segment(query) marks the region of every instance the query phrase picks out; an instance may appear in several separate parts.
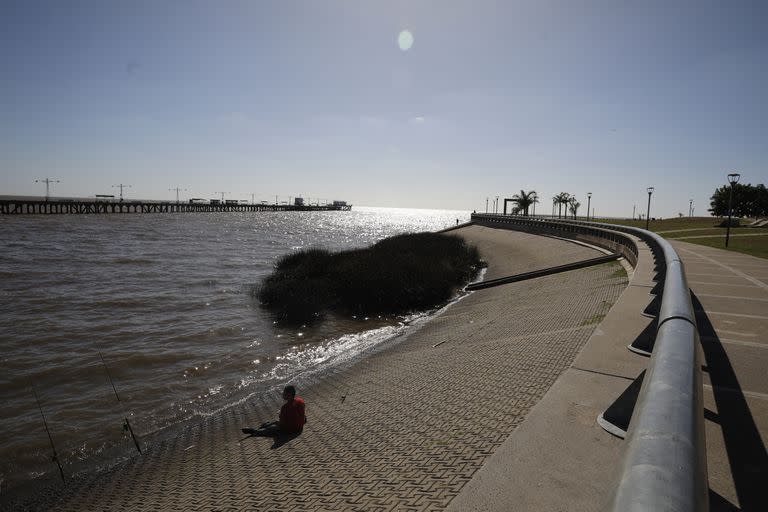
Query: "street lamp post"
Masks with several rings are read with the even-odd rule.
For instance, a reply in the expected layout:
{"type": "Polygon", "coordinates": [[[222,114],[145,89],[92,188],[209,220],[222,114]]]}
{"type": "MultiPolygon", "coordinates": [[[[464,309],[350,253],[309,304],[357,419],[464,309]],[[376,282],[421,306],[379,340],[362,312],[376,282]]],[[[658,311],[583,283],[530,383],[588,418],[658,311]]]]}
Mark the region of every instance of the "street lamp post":
{"type": "Polygon", "coordinates": [[[650,208],[651,196],[654,190],[654,187],[649,187],[647,188],[648,196],[648,202],[646,218],[646,228],[644,229],[648,230],[649,228],[650,212],[650,208]]]}
{"type": "Polygon", "coordinates": [[[485,211],[486,215],[488,213],[489,197],[486,197],[486,207],[485,211]]]}
{"type": "Polygon", "coordinates": [[[586,220],[590,220],[590,208],[592,192],[588,192],[588,199],[587,218],[586,220]]]}
{"type": "Polygon", "coordinates": [[[736,173],[732,173],[727,175],[730,186],[731,184],[729,198],[728,214],[727,233],[726,231],[725,247],[727,248],[729,244],[730,229],[731,225],[732,209],[732,202],[734,185],[738,182],[740,178],[740,174],[736,173]]]}
{"type": "Polygon", "coordinates": [[[534,191],[533,196],[532,204],[533,206],[533,217],[535,217],[535,210],[536,204],[538,201],[538,197],[536,193],[534,191]]]}
{"type": "Polygon", "coordinates": [[[693,201],[691,198],[689,201],[689,218],[692,217],[693,207],[692,205],[693,201]]]}

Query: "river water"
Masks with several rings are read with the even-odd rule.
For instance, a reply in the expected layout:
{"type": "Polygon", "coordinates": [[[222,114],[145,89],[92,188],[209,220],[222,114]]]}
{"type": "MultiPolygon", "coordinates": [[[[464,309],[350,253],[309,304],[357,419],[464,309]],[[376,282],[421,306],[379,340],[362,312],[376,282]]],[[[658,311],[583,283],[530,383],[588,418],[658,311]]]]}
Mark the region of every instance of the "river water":
{"type": "Polygon", "coordinates": [[[402,332],[414,318],[330,318],[318,325],[286,327],[277,324],[250,293],[271,270],[276,258],[289,251],[310,247],[339,249],[364,246],[396,233],[436,230],[469,220],[469,212],[370,208],[356,208],[350,212],[272,212],[0,217],[0,403],[0,492],[59,472],[51,461],[51,447],[35,397],[36,393],[66,474],[107,466],[136,449],[121,426],[126,415],[140,440],[151,439],[303,375],[325,371],[402,332]],[[110,385],[107,368],[116,388],[110,385]]]}

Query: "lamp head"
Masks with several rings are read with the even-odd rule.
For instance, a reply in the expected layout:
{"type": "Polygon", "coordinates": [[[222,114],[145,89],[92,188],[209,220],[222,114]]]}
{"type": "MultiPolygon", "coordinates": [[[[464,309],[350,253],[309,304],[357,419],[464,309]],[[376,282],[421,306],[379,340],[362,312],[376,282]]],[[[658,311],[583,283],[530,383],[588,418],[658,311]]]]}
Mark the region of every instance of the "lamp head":
{"type": "Polygon", "coordinates": [[[732,185],[738,183],[738,182],[740,178],[740,174],[736,173],[732,173],[727,175],[729,183],[732,185]]]}
{"type": "Polygon", "coordinates": [[[591,198],[592,193],[590,192],[587,193],[589,199],[590,198],[591,198]]]}
{"type": "Polygon", "coordinates": [[[649,187],[648,186],[647,191],[649,195],[653,193],[655,189],[653,188],[655,187],[649,187]]]}

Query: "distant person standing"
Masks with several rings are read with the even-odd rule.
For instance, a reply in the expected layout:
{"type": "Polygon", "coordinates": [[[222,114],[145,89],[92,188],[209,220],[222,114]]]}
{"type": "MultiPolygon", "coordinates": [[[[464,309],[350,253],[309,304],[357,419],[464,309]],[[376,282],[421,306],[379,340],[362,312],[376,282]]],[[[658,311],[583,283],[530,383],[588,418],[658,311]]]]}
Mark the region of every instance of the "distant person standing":
{"type": "Polygon", "coordinates": [[[262,437],[277,437],[283,435],[297,435],[301,433],[306,422],[305,403],[301,397],[296,396],[296,388],[292,385],[288,385],[283,389],[282,397],[285,402],[280,410],[278,422],[268,422],[261,425],[258,429],[248,428],[243,428],[242,432],[253,436],[262,437]]]}

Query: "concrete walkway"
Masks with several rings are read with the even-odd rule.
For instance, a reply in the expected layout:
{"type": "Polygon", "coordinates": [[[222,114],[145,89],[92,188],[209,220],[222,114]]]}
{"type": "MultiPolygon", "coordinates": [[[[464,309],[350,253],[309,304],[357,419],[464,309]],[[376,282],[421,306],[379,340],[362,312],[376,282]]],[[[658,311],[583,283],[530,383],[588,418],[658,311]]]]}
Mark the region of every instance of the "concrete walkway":
{"type": "Polygon", "coordinates": [[[648,359],[631,352],[626,348],[651,324],[652,319],[642,315],[643,310],[651,301],[650,291],[653,286],[652,259],[648,247],[638,240],[639,258],[630,283],[614,306],[608,312],[574,361],[527,416],[525,420],[486,462],[447,509],[456,512],[474,511],[495,512],[542,510],[549,511],[592,511],[605,509],[612,496],[623,455],[624,444],[622,440],[604,431],[595,420],[646,367],[648,359]]]}
{"type": "MultiPolygon", "coordinates": [[[[652,320],[639,314],[649,302],[650,272],[647,248],[643,248],[632,282],[571,365],[511,435],[450,504],[450,511],[603,510],[609,505],[621,467],[624,443],[602,431],[594,420],[647,365],[648,359],[629,353],[626,347],[652,320]]],[[[685,263],[704,354],[704,405],[711,511],[760,511],[768,509],[768,459],[765,446],[768,441],[768,260],[683,242],[670,241],[685,263]]]]}
{"type": "MultiPolygon", "coordinates": [[[[278,446],[269,439],[244,437],[239,429],[273,419],[280,404],[279,396],[273,393],[203,421],[107,472],[75,480],[65,489],[55,488],[31,507],[42,510],[254,510],[258,511],[377,510],[444,510],[488,458],[510,436],[571,363],[626,287],[627,279],[616,262],[607,264],[474,292],[405,337],[388,342],[376,352],[311,384],[300,384],[300,394],[306,399],[309,421],[302,436],[278,446]]],[[[488,278],[576,261],[600,255],[599,251],[561,240],[510,231],[471,226],[454,232],[477,244],[489,263],[488,278]]]]}
{"type": "Polygon", "coordinates": [[[704,375],[705,416],[711,507],[713,512],[737,509],[749,511],[768,509],[768,455],[766,451],[768,440],[768,260],[739,253],[671,240],[672,244],[684,262],[695,308],[706,368],[704,375]]]}

